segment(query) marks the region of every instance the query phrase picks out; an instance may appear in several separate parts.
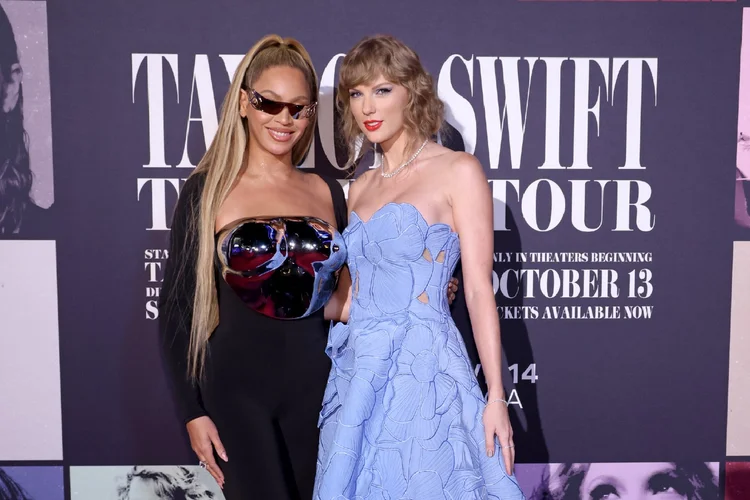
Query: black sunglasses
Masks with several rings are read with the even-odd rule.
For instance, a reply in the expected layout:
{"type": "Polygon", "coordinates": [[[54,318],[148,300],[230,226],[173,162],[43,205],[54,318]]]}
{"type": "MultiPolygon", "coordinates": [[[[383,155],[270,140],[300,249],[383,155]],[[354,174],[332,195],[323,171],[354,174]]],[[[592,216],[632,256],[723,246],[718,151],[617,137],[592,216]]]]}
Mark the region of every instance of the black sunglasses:
{"type": "Polygon", "coordinates": [[[242,85],[241,88],[249,93],[249,101],[253,108],[262,112],[274,115],[279,114],[286,107],[294,120],[312,117],[316,112],[317,102],[306,105],[274,101],[263,96],[251,88],[242,85]]]}

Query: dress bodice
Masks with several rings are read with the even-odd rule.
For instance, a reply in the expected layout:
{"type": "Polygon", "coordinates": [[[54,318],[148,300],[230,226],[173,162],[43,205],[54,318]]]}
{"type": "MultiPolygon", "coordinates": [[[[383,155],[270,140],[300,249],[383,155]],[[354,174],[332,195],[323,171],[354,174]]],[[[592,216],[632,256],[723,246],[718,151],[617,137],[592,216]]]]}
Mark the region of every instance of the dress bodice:
{"type": "Polygon", "coordinates": [[[446,320],[450,315],[446,291],[448,283],[460,256],[458,235],[446,224],[428,224],[423,216],[413,205],[406,203],[389,203],[376,211],[368,221],[362,221],[355,212],[351,212],[349,223],[343,234],[348,254],[347,261],[352,278],[352,302],[350,310],[350,320],[380,318],[411,313],[425,319],[446,320]]]}

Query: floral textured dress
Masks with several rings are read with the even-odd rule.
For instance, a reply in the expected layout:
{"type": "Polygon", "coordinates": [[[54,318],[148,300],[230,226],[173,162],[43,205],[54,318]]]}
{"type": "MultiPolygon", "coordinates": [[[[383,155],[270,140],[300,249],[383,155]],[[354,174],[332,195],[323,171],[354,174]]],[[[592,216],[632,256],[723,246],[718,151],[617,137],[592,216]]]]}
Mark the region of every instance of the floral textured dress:
{"type": "Polygon", "coordinates": [[[491,459],[486,454],[482,416],[484,402],[461,336],[451,318],[446,295],[446,287],[460,256],[458,235],[445,224],[429,225],[413,205],[391,203],[381,208],[365,223],[353,211],[345,233],[353,293],[348,324],[338,323],[330,331],[326,352],[333,362],[319,419],[320,437],[314,500],[353,500],[524,499],[515,477],[507,476],[499,446],[491,459]]]}

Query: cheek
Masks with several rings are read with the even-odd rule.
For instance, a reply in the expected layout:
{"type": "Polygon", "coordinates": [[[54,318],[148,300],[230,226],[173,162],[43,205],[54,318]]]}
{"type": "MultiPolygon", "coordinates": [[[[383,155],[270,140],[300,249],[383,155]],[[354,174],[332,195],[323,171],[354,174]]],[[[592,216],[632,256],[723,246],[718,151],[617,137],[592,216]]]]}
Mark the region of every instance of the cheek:
{"type": "Polygon", "coordinates": [[[354,116],[357,121],[361,121],[361,119],[363,116],[362,109],[362,105],[361,101],[355,100],[351,100],[349,105],[353,116],[354,116]]]}
{"type": "Polygon", "coordinates": [[[310,125],[311,122],[310,119],[305,119],[301,120],[295,121],[295,125],[300,135],[302,135],[305,131],[310,125]]]}
{"type": "Polygon", "coordinates": [[[402,100],[398,99],[392,99],[388,101],[387,105],[384,110],[387,114],[389,119],[392,123],[402,123],[404,116],[404,110],[405,104],[402,100]]]}
{"type": "Polygon", "coordinates": [[[256,126],[263,126],[273,118],[271,116],[265,113],[252,109],[250,110],[249,118],[252,124],[256,126]]]}
{"type": "Polygon", "coordinates": [[[258,132],[262,131],[263,127],[273,118],[257,110],[251,109],[247,119],[248,119],[249,127],[252,131],[258,132]]]}

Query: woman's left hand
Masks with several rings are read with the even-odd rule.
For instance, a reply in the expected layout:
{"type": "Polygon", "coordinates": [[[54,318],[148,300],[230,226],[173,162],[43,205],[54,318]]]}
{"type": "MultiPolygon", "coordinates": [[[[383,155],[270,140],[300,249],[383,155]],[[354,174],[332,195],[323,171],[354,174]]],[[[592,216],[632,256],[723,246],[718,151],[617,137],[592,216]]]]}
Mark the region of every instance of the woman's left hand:
{"type": "Polygon", "coordinates": [[[494,456],[495,450],[495,436],[497,436],[502,454],[507,474],[512,475],[514,470],[515,452],[513,440],[513,434],[509,418],[508,407],[504,401],[494,401],[501,398],[496,398],[490,397],[483,413],[483,421],[485,432],[486,450],[488,458],[494,456]]]}
{"type": "Polygon", "coordinates": [[[447,293],[448,301],[449,305],[451,305],[455,299],[456,295],[455,295],[458,289],[458,278],[452,277],[449,281],[447,289],[447,293]]]}

